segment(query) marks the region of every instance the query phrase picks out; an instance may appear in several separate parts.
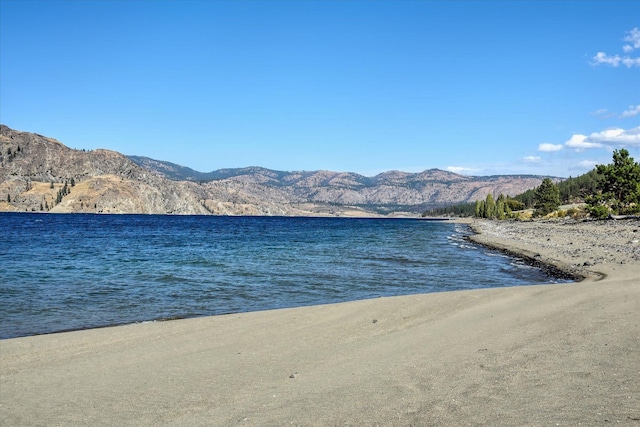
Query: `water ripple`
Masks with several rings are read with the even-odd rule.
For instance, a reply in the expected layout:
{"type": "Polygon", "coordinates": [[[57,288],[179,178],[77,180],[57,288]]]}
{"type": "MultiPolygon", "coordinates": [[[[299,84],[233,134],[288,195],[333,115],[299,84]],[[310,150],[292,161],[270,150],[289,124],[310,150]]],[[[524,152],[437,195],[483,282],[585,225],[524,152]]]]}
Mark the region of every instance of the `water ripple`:
{"type": "Polygon", "coordinates": [[[463,238],[471,232],[466,226],[441,222],[400,220],[320,218],[227,217],[197,216],[54,214],[45,215],[0,213],[0,248],[11,248],[0,252],[0,338],[5,338],[127,323],[329,303],[383,296],[540,283],[555,281],[543,272],[497,253],[479,250],[463,238]]]}

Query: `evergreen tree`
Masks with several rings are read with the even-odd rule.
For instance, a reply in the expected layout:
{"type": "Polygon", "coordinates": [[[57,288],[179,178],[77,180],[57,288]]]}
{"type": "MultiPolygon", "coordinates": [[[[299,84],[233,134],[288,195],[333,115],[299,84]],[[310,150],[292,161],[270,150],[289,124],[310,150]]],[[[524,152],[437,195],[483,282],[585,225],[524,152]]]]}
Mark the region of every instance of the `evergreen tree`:
{"type": "Polygon", "coordinates": [[[524,204],[524,209],[526,209],[534,207],[535,199],[535,197],[534,190],[528,190],[523,193],[514,197],[514,200],[518,201],[524,204]]]}
{"type": "Polygon", "coordinates": [[[554,211],[559,207],[560,203],[559,190],[557,185],[549,178],[544,178],[541,184],[534,192],[534,199],[535,201],[534,206],[535,209],[534,216],[544,216],[554,211]]]}
{"type": "Polygon", "coordinates": [[[570,203],[581,202],[585,200],[585,197],[596,192],[600,181],[602,180],[602,176],[598,174],[597,170],[595,168],[587,173],[575,178],[570,177],[566,180],[559,183],[558,187],[560,191],[560,199],[562,203],[570,203]]]}
{"type": "Polygon", "coordinates": [[[614,150],[613,157],[613,163],[606,165],[597,165],[596,170],[603,177],[598,186],[598,193],[588,198],[587,202],[593,215],[600,217],[605,216],[610,208],[614,213],[625,214],[631,214],[640,212],[640,165],[631,157],[626,149],[614,150]]]}

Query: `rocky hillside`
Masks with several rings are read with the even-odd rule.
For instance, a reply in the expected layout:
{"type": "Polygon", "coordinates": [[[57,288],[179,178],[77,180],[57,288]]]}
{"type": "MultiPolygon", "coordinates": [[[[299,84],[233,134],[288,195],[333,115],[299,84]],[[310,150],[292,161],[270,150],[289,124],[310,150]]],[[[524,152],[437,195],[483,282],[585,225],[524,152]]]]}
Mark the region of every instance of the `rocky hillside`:
{"type": "Polygon", "coordinates": [[[522,176],[468,177],[434,169],[415,174],[393,171],[369,177],[347,172],[316,171],[310,172],[282,172],[256,167],[220,170],[207,173],[197,172],[185,167],[142,157],[129,158],[119,153],[107,150],[77,150],[69,148],[54,139],[31,133],[16,131],[0,124],[0,211],[204,214],[247,215],[331,215],[360,216],[401,211],[420,212],[426,207],[475,200],[489,193],[515,195],[540,184],[542,177],[522,176]]]}
{"type": "Polygon", "coordinates": [[[392,211],[400,209],[406,209],[417,212],[429,207],[462,202],[469,202],[485,198],[488,193],[509,195],[514,196],[539,185],[544,177],[538,176],[504,176],[470,177],[436,169],[432,169],[419,173],[411,173],[392,171],[370,177],[348,172],[312,171],[285,172],[256,167],[232,169],[223,169],[207,173],[198,172],[188,168],[168,162],[154,160],[144,157],[130,156],[132,160],[142,167],[170,179],[204,182],[221,181],[243,183],[245,191],[250,192],[266,186],[280,191],[287,199],[298,202],[305,201],[321,203],[362,206],[377,211],[392,211]]]}

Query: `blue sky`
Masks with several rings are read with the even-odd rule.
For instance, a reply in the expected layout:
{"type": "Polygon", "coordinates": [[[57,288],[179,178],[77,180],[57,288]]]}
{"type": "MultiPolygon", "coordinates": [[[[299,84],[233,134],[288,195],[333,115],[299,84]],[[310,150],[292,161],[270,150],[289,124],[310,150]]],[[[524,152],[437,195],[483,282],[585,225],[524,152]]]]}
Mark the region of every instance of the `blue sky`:
{"type": "Polygon", "coordinates": [[[516,174],[580,175],[599,163],[610,163],[612,149],[624,147],[640,161],[640,1],[515,1],[511,2],[451,1],[292,1],[33,1],[1,0],[0,7],[0,122],[13,128],[53,137],[75,149],[103,148],[175,162],[202,171],[233,167],[260,166],[280,170],[316,170],[353,171],[369,176],[388,170],[420,171],[437,168],[473,175],[516,174]]]}

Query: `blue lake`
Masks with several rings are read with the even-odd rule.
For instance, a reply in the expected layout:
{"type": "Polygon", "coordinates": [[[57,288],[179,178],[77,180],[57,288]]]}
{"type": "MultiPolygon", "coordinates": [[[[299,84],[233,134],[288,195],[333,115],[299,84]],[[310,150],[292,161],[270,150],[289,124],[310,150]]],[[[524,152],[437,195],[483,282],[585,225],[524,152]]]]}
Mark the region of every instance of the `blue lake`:
{"type": "Polygon", "coordinates": [[[6,338],[154,320],[181,318],[331,303],[384,296],[559,282],[543,271],[506,256],[466,242],[463,238],[471,232],[466,226],[447,222],[406,219],[372,219],[127,215],[57,214],[2,213],[0,219],[0,338],[6,338]]]}

